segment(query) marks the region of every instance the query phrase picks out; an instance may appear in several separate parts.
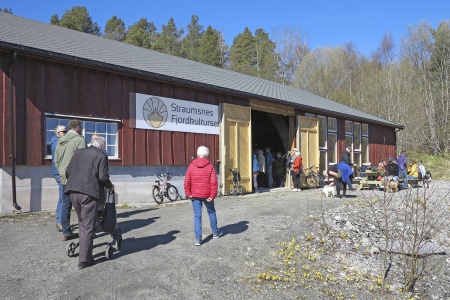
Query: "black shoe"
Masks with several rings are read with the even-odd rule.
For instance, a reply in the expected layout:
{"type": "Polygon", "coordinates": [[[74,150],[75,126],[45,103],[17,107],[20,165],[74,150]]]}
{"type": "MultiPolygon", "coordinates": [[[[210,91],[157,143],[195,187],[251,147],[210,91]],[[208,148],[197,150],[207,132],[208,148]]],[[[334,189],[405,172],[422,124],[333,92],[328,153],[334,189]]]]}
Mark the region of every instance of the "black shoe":
{"type": "Polygon", "coordinates": [[[63,234],[62,240],[65,241],[66,241],[77,238],[80,236],[78,235],[80,234],[71,232],[67,234],[63,234]]]}
{"type": "Polygon", "coordinates": [[[94,262],[96,261],[92,260],[88,262],[80,262],[78,263],[78,267],[79,269],[83,269],[94,265],[96,263],[94,262]]]}

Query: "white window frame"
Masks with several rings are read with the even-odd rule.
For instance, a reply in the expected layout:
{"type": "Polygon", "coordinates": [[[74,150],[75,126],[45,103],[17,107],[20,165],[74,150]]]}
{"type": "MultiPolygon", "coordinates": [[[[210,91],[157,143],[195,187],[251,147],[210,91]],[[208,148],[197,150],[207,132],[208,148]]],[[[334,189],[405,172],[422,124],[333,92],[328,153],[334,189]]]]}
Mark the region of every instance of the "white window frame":
{"type": "MultiPolygon", "coordinates": [[[[121,121],[117,119],[113,119],[90,117],[68,115],[52,113],[45,113],[45,139],[46,143],[44,159],[52,159],[52,155],[47,153],[47,147],[49,146],[49,142],[47,140],[47,133],[51,131],[54,135],[54,128],[47,128],[47,119],[57,119],[59,124],[61,124],[61,120],[67,120],[67,122],[72,119],[77,119],[81,121],[83,125],[83,129],[82,136],[86,136],[86,122],[90,122],[110,124],[117,124],[117,131],[114,133],[109,133],[107,128],[105,132],[98,133],[96,129],[92,132],[88,132],[89,135],[96,133],[105,138],[106,142],[106,149],[108,152],[108,147],[115,147],[115,155],[108,155],[108,159],[115,160],[120,159],[119,152],[119,129],[121,121]],[[115,136],[115,143],[108,143],[111,138],[115,136]]],[[[86,140],[87,145],[91,140],[86,140]]]]}

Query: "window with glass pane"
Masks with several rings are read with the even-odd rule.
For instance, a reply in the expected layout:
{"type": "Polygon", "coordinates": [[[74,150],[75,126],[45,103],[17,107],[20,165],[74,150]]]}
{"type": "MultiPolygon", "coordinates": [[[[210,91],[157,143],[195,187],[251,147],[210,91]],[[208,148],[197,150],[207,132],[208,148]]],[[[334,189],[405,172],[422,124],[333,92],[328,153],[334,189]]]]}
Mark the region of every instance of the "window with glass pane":
{"type": "Polygon", "coordinates": [[[353,132],[353,123],[350,121],[345,121],[345,133],[348,134],[352,134],[353,132]]]}
{"type": "Polygon", "coordinates": [[[353,136],[354,136],[353,146],[355,150],[360,150],[361,146],[361,124],[359,123],[354,123],[354,132],[353,136]]]}
{"type": "Polygon", "coordinates": [[[347,135],[345,137],[345,146],[348,147],[352,148],[353,146],[353,136],[347,135]]]}
{"type": "MultiPolygon", "coordinates": [[[[96,121],[82,120],[83,132],[82,134],[85,138],[87,143],[90,143],[93,134],[97,134],[105,138],[106,145],[105,152],[109,157],[118,158],[118,124],[114,122],[96,121]]],[[[63,119],[50,117],[46,117],[46,156],[51,156],[51,147],[50,143],[51,139],[54,134],[54,130],[57,125],[63,125],[67,127],[69,119],[63,119]]]]}
{"type": "Polygon", "coordinates": [[[355,152],[354,154],[354,158],[353,162],[356,164],[358,165],[356,166],[361,166],[361,152],[355,152]]]}
{"type": "Polygon", "coordinates": [[[58,125],[64,125],[67,129],[68,124],[68,120],[64,119],[52,118],[46,118],[46,132],[45,136],[46,140],[46,155],[52,156],[51,155],[51,145],[50,143],[52,138],[55,134],[55,130],[58,125]]]}
{"type": "Polygon", "coordinates": [[[368,124],[362,124],[362,135],[364,136],[368,136],[368,124]]]}
{"type": "Polygon", "coordinates": [[[319,147],[326,147],[327,131],[326,121],[326,117],[320,116],[316,117],[318,118],[319,136],[319,147]]]}
{"type": "Polygon", "coordinates": [[[327,142],[328,154],[329,163],[337,163],[336,146],[337,138],[337,134],[329,133],[327,142]]]}
{"type": "Polygon", "coordinates": [[[329,117],[328,120],[328,131],[331,131],[336,132],[337,130],[337,122],[336,118],[333,118],[329,117]]]}
{"type": "Polygon", "coordinates": [[[369,162],[368,145],[369,141],[367,137],[363,137],[362,140],[361,150],[362,156],[362,161],[365,162],[369,162]]]}
{"type": "Polygon", "coordinates": [[[305,113],[305,117],[314,118],[316,118],[316,115],[314,114],[309,113],[305,113]]]}

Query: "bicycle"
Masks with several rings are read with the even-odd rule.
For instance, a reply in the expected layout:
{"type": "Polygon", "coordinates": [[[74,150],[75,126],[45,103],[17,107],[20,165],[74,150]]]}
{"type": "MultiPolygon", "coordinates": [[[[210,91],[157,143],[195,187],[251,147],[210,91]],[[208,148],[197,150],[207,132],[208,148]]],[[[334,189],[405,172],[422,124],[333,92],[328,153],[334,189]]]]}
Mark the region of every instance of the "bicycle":
{"type": "Polygon", "coordinates": [[[164,197],[168,198],[171,202],[177,200],[179,196],[177,188],[174,185],[170,184],[171,174],[170,172],[166,172],[168,173],[158,175],[154,174],[158,178],[153,186],[152,193],[153,198],[156,203],[161,204],[163,201],[164,197]]]}
{"type": "Polygon", "coordinates": [[[319,167],[315,167],[314,165],[310,167],[305,169],[306,182],[309,188],[313,188],[322,187],[325,185],[325,179],[324,175],[319,173],[319,167]],[[313,169],[314,167],[316,170],[315,172],[313,169]]]}

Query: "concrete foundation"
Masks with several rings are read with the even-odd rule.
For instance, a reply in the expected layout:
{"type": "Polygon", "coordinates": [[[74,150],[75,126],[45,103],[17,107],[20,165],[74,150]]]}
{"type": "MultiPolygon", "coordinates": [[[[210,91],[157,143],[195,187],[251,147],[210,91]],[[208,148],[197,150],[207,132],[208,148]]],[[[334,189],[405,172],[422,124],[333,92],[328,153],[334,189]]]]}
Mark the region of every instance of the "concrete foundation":
{"type": "MultiPolygon", "coordinates": [[[[167,172],[171,172],[172,176],[171,183],[176,186],[181,197],[185,198],[183,183],[187,166],[110,166],[110,178],[115,186],[115,190],[119,196],[119,205],[126,203],[131,205],[148,203],[154,201],[151,194],[153,183],[158,178],[154,175],[167,172]]],[[[58,186],[52,174],[51,167],[47,166],[16,166],[16,188],[17,202],[22,208],[23,212],[50,210],[56,209],[56,205],[58,198],[58,186]]],[[[12,204],[11,168],[7,166],[0,167],[0,213],[13,213],[15,209],[12,204]]]]}

